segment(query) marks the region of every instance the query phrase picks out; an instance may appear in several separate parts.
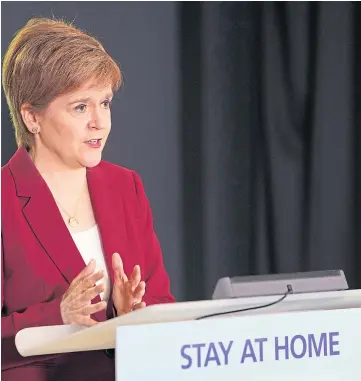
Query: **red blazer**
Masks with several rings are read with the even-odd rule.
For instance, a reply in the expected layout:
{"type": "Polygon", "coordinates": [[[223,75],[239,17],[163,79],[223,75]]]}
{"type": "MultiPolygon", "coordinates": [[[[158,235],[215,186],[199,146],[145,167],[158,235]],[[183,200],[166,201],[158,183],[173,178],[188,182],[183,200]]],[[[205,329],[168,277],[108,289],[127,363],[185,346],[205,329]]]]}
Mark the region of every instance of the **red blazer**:
{"type": "MultiPolygon", "coordinates": [[[[75,276],[84,268],[85,264],[59,212],[56,204],[45,182],[33,164],[26,150],[21,147],[2,170],[1,238],[2,242],[2,371],[32,363],[35,368],[44,368],[49,360],[53,368],[57,363],[65,365],[77,364],[81,367],[91,368],[95,355],[103,361],[110,361],[103,351],[25,358],[21,357],[15,348],[14,337],[19,330],[28,327],[62,324],[60,312],[60,304],[62,296],[75,276]]],[[[140,178],[134,171],[103,161],[97,166],[87,170],[87,179],[96,220],[98,224],[107,265],[112,283],[113,277],[111,257],[114,252],[119,252],[123,260],[125,272],[129,275],[136,264],[141,266],[142,279],[146,282],[146,293],[143,300],[149,305],[159,303],[175,302],[170,290],[170,283],[163,264],[161,250],[153,226],[151,210],[140,178]]],[[[93,316],[100,322],[112,317],[111,299],[106,310],[93,316]]],[[[25,379],[30,381],[28,367],[25,379]]],[[[49,378],[42,378],[37,374],[37,380],[49,378]]],[[[99,295],[93,302],[100,301],[99,295]]]]}

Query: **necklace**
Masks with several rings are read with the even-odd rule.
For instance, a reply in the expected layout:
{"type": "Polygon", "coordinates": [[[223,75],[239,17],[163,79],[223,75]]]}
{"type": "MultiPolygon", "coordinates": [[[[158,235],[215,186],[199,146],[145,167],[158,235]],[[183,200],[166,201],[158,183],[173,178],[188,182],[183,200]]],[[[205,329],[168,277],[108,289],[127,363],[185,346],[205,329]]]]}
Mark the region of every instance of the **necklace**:
{"type": "Polygon", "coordinates": [[[80,224],[76,216],[76,212],[81,199],[83,194],[84,188],[83,188],[75,206],[75,210],[74,214],[72,214],[68,213],[60,203],[54,198],[59,207],[60,207],[67,216],[68,218],[67,222],[71,227],[75,227],[80,224]]]}

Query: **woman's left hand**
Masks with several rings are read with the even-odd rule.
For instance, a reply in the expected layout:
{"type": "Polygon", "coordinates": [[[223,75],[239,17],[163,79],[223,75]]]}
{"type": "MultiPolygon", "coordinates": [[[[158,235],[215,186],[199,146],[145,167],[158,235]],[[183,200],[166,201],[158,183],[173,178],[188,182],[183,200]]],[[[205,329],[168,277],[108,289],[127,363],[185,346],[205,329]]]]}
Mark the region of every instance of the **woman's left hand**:
{"type": "Polygon", "coordinates": [[[141,274],[139,265],[135,266],[129,278],[127,276],[124,271],[122,259],[118,253],[114,253],[112,259],[112,265],[114,273],[113,302],[118,316],[119,316],[137,309],[143,308],[147,305],[141,301],[145,293],[145,282],[141,280],[141,274]]]}

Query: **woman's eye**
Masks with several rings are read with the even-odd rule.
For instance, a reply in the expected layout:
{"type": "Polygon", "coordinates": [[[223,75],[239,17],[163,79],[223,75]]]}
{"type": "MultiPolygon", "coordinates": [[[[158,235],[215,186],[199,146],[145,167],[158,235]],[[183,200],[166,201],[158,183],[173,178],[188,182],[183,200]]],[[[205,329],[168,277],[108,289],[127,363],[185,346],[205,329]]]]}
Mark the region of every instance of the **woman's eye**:
{"type": "Polygon", "coordinates": [[[75,110],[76,110],[80,112],[84,112],[86,111],[86,107],[88,107],[84,104],[81,104],[77,106],[76,105],[75,110]]]}
{"type": "Polygon", "coordinates": [[[103,102],[103,106],[106,108],[110,108],[111,104],[111,101],[107,100],[103,102]]]}

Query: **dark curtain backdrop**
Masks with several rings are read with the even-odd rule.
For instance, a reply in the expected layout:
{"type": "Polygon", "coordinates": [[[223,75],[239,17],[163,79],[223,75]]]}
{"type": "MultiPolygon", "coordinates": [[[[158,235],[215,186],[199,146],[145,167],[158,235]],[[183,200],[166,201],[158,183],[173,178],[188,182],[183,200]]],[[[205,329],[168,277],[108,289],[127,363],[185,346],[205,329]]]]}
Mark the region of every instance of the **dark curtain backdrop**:
{"type": "MultiPolygon", "coordinates": [[[[143,178],[152,205],[156,229],[162,245],[165,263],[172,279],[173,291],[179,300],[209,299],[218,278],[224,276],[343,268],[352,288],[361,287],[360,234],[361,154],[360,114],[361,98],[361,7],[351,2],[170,2],[136,3],[38,2],[2,3],[2,55],[14,32],[34,15],[64,17],[97,36],[120,63],[126,78],[125,87],[117,99],[113,115],[113,124],[122,127],[114,129],[105,154],[106,159],[136,169],[143,178]]],[[[15,150],[6,104],[2,98],[2,163],[6,162],[15,150]]]]}

